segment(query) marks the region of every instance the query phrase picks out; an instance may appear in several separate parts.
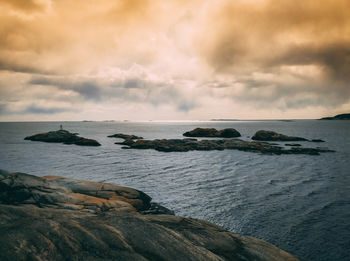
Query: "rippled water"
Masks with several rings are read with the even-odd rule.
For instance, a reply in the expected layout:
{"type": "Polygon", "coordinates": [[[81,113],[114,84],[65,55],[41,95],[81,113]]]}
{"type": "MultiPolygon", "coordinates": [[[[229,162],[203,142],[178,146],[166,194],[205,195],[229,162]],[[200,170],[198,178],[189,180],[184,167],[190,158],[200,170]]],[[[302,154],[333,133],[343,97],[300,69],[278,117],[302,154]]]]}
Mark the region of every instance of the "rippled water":
{"type": "Polygon", "coordinates": [[[102,147],[84,147],[69,145],[24,141],[24,137],[33,134],[58,129],[61,122],[0,123],[0,168],[12,171],[18,171],[36,175],[57,175],[74,178],[113,183],[139,189],[150,195],[154,200],[173,210],[179,215],[203,219],[223,226],[231,231],[264,239],[289,252],[302,260],[327,261],[350,260],[350,121],[326,121],[305,120],[292,122],[272,121],[202,122],[162,123],[152,122],[142,123],[120,122],[63,122],[64,128],[72,132],[78,132],[82,136],[98,140],[102,147]],[[326,153],[319,156],[299,155],[265,155],[231,150],[219,151],[200,151],[167,153],[150,150],[124,150],[114,143],[117,139],[105,137],[118,132],[139,135],[147,139],[160,138],[182,138],[182,133],[195,127],[236,128],[246,140],[260,129],[272,130],[289,135],[325,139],[326,143],[305,143],[306,146],[321,146],[336,150],[336,153],[326,153]]]}

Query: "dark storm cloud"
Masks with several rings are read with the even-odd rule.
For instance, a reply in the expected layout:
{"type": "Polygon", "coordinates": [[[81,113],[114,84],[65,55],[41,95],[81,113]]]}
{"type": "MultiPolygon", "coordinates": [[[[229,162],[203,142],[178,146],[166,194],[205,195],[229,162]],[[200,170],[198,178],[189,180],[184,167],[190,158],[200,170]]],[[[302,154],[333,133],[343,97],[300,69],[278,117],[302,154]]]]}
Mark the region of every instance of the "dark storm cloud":
{"type": "Polygon", "coordinates": [[[17,115],[36,114],[56,114],[65,112],[72,111],[72,109],[55,107],[42,107],[35,105],[30,105],[26,107],[23,109],[17,110],[13,110],[9,109],[7,105],[3,104],[0,104],[0,115],[17,115]]]}
{"type": "Polygon", "coordinates": [[[30,0],[0,0],[0,5],[7,5],[12,7],[12,8],[20,10],[26,12],[40,11],[45,8],[44,7],[43,3],[38,2],[40,1],[30,0]]]}
{"type": "Polygon", "coordinates": [[[28,83],[32,85],[45,86],[53,86],[62,90],[69,90],[78,93],[82,99],[99,103],[102,102],[113,99],[123,101],[128,101],[136,103],[149,103],[155,106],[163,104],[174,104],[179,111],[187,112],[199,106],[193,101],[189,102],[187,98],[176,89],[173,85],[166,82],[156,82],[140,78],[133,77],[122,79],[116,79],[107,81],[100,78],[88,79],[81,78],[71,79],[67,77],[46,76],[48,77],[33,77],[28,83]]]}
{"type": "Polygon", "coordinates": [[[49,108],[39,107],[35,105],[30,105],[32,106],[29,106],[24,110],[19,113],[22,114],[55,114],[70,111],[69,109],[63,108],[49,108]]]}
{"type": "Polygon", "coordinates": [[[199,106],[197,104],[193,102],[182,101],[178,103],[177,108],[179,110],[184,112],[188,112],[192,110],[197,107],[199,106]]]}
{"type": "MultiPolygon", "coordinates": [[[[255,3],[242,1],[227,1],[216,9],[215,14],[210,18],[206,28],[206,40],[202,42],[201,50],[202,55],[218,74],[231,75],[235,78],[236,83],[243,86],[241,92],[232,94],[232,98],[237,101],[246,101],[261,106],[291,108],[304,108],[310,106],[337,107],[350,101],[350,15],[350,2],[346,0],[323,1],[309,0],[285,1],[267,0],[255,3]]],[[[228,90],[233,85],[227,85],[228,90]]]]}
{"type": "Polygon", "coordinates": [[[145,86],[145,82],[139,79],[134,78],[132,79],[128,79],[124,82],[123,87],[126,88],[144,88],[145,86]]]}
{"type": "Polygon", "coordinates": [[[311,65],[315,64],[321,67],[326,70],[325,72],[329,74],[329,76],[333,78],[334,81],[348,81],[350,78],[350,42],[343,43],[338,43],[326,44],[322,46],[308,45],[299,45],[291,47],[285,52],[273,58],[269,61],[267,58],[266,66],[297,65],[311,65]]]}
{"type": "Polygon", "coordinates": [[[94,81],[73,81],[62,79],[55,79],[40,77],[35,77],[29,81],[29,83],[35,85],[50,86],[54,86],[60,89],[65,90],[70,90],[80,94],[84,99],[89,100],[100,101],[101,99],[101,89],[98,83],[94,81]]]}
{"type": "Polygon", "coordinates": [[[55,74],[54,72],[50,71],[40,68],[24,63],[20,64],[20,63],[6,61],[4,60],[0,60],[0,71],[6,71],[23,73],[36,74],[50,75],[55,74]]]}

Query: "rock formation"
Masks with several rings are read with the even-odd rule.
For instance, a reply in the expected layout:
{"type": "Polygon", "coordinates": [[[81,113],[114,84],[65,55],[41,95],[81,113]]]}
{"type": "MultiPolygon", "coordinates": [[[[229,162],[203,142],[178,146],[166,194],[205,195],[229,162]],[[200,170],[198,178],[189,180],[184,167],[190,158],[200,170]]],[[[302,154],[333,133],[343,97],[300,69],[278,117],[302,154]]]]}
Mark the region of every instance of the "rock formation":
{"type": "Polygon", "coordinates": [[[221,130],[217,130],[214,128],[197,128],[195,129],[184,133],[183,136],[190,137],[212,137],[227,138],[231,138],[240,137],[241,135],[238,131],[232,128],[228,128],[221,130]]]}
{"type": "Polygon", "coordinates": [[[95,140],[81,137],[80,137],[75,133],[70,133],[69,131],[65,130],[60,130],[56,131],[52,131],[45,133],[36,134],[31,136],[25,137],[25,140],[38,141],[54,143],[73,144],[83,146],[99,146],[102,145],[95,140]]]}
{"type": "Polygon", "coordinates": [[[335,116],[331,117],[326,117],[319,119],[322,120],[350,120],[350,113],[346,113],[348,114],[339,114],[335,116]]]}
{"type": "Polygon", "coordinates": [[[115,144],[125,145],[124,149],[152,149],[164,152],[183,152],[195,150],[207,151],[212,150],[222,150],[227,149],[268,154],[274,154],[278,155],[285,154],[300,154],[319,155],[320,152],[332,152],[331,150],[319,148],[311,148],[293,147],[287,150],[279,146],[267,143],[268,142],[246,141],[238,139],[227,139],[205,140],[201,140],[186,138],[188,139],[166,139],[144,140],[139,140],[135,141],[131,140],[126,140],[123,142],[118,142],[115,144]]]}
{"type": "Polygon", "coordinates": [[[108,137],[115,138],[121,138],[127,140],[142,139],[144,138],[139,136],[133,135],[124,134],[120,133],[116,133],[118,134],[109,135],[108,137]]]}
{"type": "Polygon", "coordinates": [[[161,212],[155,213],[151,211],[151,197],[137,190],[104,183],[91,182],[48,176],[43,178],[21,173],[11,173],[4,171],[0,171],[0,260],[102,260],[169,260],[173,261],[196,260],[277,261],[296,261],[296,258],[268,243],[258,239],[239,235],[207,222],[195,219],[180,217],[161,212]]]}
{"type": "Polygon", "coordinates": [[[287,136],[282,134],[277,133],[273,131],[260,130],[256,132],[252,138],[253,140],[266,141],[308,141],[308,140],[304,138],[291,136],[287,136]]]}
{"type": "Polygon", "coordinates": [[[319,142],[317,143],[326,142],[324,140],[320,139],[312,139],[311,142],[319,142]]]}

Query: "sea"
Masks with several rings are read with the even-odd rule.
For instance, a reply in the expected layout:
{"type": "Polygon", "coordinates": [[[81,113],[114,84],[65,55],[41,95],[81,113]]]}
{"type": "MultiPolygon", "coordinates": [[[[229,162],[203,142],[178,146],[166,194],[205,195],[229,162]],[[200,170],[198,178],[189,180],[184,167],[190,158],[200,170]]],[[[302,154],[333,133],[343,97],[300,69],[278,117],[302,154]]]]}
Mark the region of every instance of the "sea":
{"type": "MultiPolygon", "coordinates": [[[[9,171],[22,172],[39,176],[56,175],[72,178],[111,183],[138,189],[150,195],[154,201],[174,211],[176,215],[201,219],[214,223],[241,235],[252,236],[265,240],[288,252],[303,261],[350,261],[350,121],[331,121],[309,120],[277,121],[236,121],[142,122],[0,122],[0,168],[9,171]],[[182,134],[197,127],[226,128],[236,128],[242,135],[242,139],[249,140],[257,130],[271,130],[288,135],[298,136],[310,139],[323,139],[325,143],[297,142],[306,147],[325,147],[337,151],[333,153],[323,153],[319,156],[307,155],[265,155],[234,150],[214,151],[162,152],[151,150],[122,149],[121,145],[114,144],[119,139],[106,137],[116,133],[134,134],[148,139],[163,138],[183,138],[182,134]],[[89,147],[29,141],[23,140],[26,136],[59,129],[62,123],[63,128],[87,138],[95,139],[101,143],[101,147],[89,147]]],[[[286,143],[279,143],[282,147],[286,143]]]]}

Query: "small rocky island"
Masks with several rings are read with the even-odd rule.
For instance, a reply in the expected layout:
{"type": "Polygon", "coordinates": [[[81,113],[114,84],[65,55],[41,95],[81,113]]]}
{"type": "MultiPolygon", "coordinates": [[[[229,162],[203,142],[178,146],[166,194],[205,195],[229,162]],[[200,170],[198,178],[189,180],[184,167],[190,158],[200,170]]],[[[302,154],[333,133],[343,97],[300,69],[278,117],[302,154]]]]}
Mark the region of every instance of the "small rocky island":
{"type": "Polygon", "coordinates": [[[107,137],[114,138],[119,138],[127,140],[143,139],[144,138],[139,136],[133,135],[124,134],[120,133],[116,133],[118,134],[115,134],[107,136],[107,137]]]}
{"type": "Polygon", "coordinates": [[[256,132],[252,138],[252,140],[265,141],[308,141],[307,139],[300,137],[289,136],[277,133],[273,131],[260,130],[256,132]]]}
{"type": "Polygon", "coordinates": [[[227,128],[222,130],[218,130],[214,128],[197,128],[195,129],[184,133],[183,136],[188,137],[206,137],[225,138],[234,138],[239,137],[242,135],[235,129],[231,128],[227,128]]]}
{"type": "Polygon", "coordinates": [[[116,144],[125,145],[123,149],[152,149],[164,152],[184,152],[196,150],[204,151],[217,150],[223,150],[227,149],[232,150],[237,150],[251,152],[274,155],[289,154],[299,154],[318,155],[323,152],[334,152],[331,150],[320,148],[315,148],[293,147],[290,149],[286,149],[277,145],[265,142],[251,141],[246,141],[238,139],[226,139],[204,140],[199,140],[191,138],[187,138],[185,139],[166,139],[144,140],[125,140],[122,142],[116,142],[116,144]]]}
{"type": "Polygon", "coordinates": [[[101,146],[101,144],[95,140],[86,138],[80,137],[75,133],[70,133],[69,131],[65,130],[59,130],[55,131],[49,131],[51,132],[37,134],[30,136],[24,138],[25,140],[38,141],[53,143],[73,144],[81,146],[101,146]]]}
{"type": "Polygon", "coordinates": [[[194,260],[280,261],[298,261],[293,256],[264,241],[252,237],[242,236],[205,221],[172,215],[171,211],[152,202],[150,197],[143,192],[133,189],[110,184],[77,180],[54,176],[38,177],[22,173],[11,173],[0,170],[0,260],[116,260],[169,260],[173,261],[194,260]]]}
{"type": "Polygon", "coordinates": [[[345,113],[347,114],[339,114],[335,116],[331,117],[326,117],[319,119],[322,120],[350,120],[350,113],[345,113]]]}

